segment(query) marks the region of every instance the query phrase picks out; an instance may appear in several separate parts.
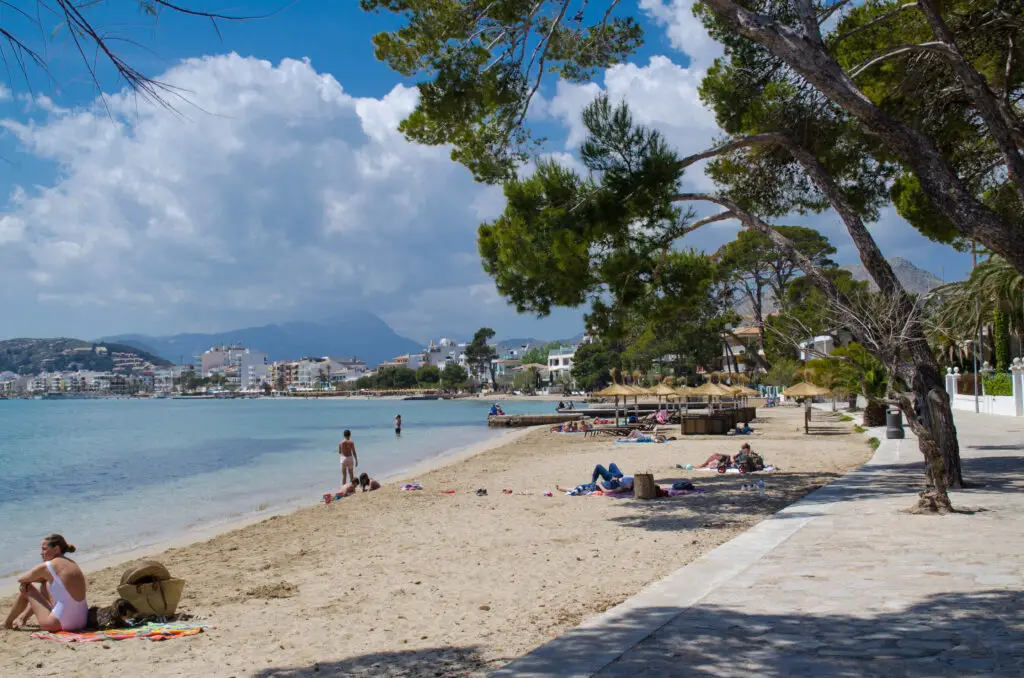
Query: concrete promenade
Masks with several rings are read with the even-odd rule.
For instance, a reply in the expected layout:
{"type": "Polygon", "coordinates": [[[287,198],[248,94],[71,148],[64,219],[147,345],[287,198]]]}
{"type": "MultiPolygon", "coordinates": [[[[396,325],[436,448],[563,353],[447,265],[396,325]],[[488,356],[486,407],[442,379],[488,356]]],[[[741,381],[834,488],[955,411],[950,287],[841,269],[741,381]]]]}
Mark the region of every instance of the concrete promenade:
{"type": "Polygon", "coordinates": [[[954,506],[972,511],[943,517],[910,515],[900,511],[914,504],[923,466],[915,438],[886,442],[883,428],[870,433],[884,441],[869,464],[811,495],[607,612],[496,672],[495,676],[599,676],[603,678],[642,676],[1024,676],[1024,420],[956,411],[964,474],[972,489],[953,492],[954,506]]]}

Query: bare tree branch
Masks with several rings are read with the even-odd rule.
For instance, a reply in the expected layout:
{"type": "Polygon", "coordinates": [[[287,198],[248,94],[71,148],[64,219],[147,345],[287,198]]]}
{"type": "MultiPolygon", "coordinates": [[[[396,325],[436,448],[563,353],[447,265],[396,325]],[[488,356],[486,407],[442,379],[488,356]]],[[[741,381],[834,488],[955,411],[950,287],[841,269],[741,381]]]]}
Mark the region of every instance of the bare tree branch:
{"type": "Polygon", "coordinates": [[[909,53],[924,52],[942,53],[943,54],[948,53],[948,46],[942,42],[928,42],[914,45],[903,45],[882,50],[852,69],[849,73],[849,77],[855,79],[860,75],[870,68],[886,60],[909,53]]]}
{"type": "Polygon", "coordinates": [[[707,217],[705,217],[689,224],[682,234],[684,235],[694,231],[708,224],[712,223],[736,218],[736,216],[733,212],[726,210],[707,217]]]}
{"type": "Polygon", "coordinates": [[[818,15],[817,20],[819,27],[841,9],[850,3],[853,0],[840,0],[832,5],[827,7],[818,15]]]}
{"type": "Polygon", "coordinates": [[[893,10],[871,20],[833,38],[830,45],[833,48],[846,38],[884,22],[896,15],[908,9],[912,9],[917,7],[916,0],[913,2],[909,2],[902,5],[893,10]]]}
{"type": "MultiPolygon", "coordinates": [[[[35,16],[30,15],[6,0],[2,0],[0,5],[13,10],[40,32],[42,52],[34,50],[7,29],[0,27],[0,40],[5,41],[11,49],[13,61],[18,64],[21,75],[31,93],[33,87],[27,65],[30,61],[43,72],[49,81],[53,81],[46,57],[47,36],[43,30],[44,12],[53,15],[68,32],[68,40],[85,66],[90,80],[102,98],[103,92],[98,76],[99,60],[106,60],[129,89],[156,104],[171,108],[166,98],[169,95],[181,96],[177,90],[144,74],[125,61],[111,46],[115,43],[124,42],[136,44],[132,41],[116,37],[98,28],[86,14],[87,10],[98,4],[98,0],[37,0],[35,16]]],[[[296,4],[299,0],[289,0],[275,10],[261,14],[240,15],[192,9],[168,0],[139,0],[142,7],[155,17],[161,9],[188,16],[209,19],[220,37],[218,21],[239,21],[269,18],[296,4]]],[[[11,82],[10,67],[6,50],[0,50],[11,82]]]]}
{"type": "Polygon", "coordinates": [[[742,148],[778,143],[783,139],[782,135],[777,133],[764,133],[735,138],[701,152],[680,159],[680,167],[686,168],[701,160],[718,156],[742,148]]]}

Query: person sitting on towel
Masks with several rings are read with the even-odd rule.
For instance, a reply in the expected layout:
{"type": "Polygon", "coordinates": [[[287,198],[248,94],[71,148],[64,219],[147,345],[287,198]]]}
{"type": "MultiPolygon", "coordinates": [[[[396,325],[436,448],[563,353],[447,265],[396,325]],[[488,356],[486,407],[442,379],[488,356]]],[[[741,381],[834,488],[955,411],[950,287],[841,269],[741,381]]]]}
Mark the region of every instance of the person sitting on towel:
{"type": "Polygon", "coordinates": [[[376,490],[381,487],[380,483],[374,479],[370,478],[367,473],[363,472],[359,478],[359,484],[363,492],[376,490]]]}
{"type": "Polygon", "coordinates": [[[67,557],[76,550],[61,534],[50,534],[42,540],[40,549],[41,563],[18,578],[20,593],[4,624],[5,629],[21,628],[33,615],[41,630],[51,632],[78,631],[86,627],[89,607],[86,601],[87,584],[85,576],[76,562],[67,557]]]}

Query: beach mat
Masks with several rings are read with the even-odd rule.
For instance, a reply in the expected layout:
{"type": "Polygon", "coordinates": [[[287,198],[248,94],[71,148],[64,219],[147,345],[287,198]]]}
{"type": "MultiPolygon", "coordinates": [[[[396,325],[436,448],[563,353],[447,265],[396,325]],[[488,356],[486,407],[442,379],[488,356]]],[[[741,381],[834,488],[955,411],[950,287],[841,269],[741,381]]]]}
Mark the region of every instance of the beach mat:
{"type": "Polygon", "coordinates": [[[207,625],[187,622],[175,623],[149,623],[141,627],[88,632],[36,632],[31,634],[33,638],[44,640],[51,640],[64,643],[82,643],[125,640],[135,638],[143,638],[153,641],[161,641],[181,637],[192,636],[217,627],[207,625]]]}

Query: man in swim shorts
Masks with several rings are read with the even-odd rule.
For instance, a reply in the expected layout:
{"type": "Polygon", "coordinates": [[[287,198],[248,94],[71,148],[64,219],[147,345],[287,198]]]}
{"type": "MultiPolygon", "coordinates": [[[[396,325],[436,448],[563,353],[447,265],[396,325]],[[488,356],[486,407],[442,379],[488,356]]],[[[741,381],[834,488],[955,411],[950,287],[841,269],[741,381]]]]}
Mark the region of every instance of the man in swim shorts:
{"type": "Polygon", "coordinates": [[[344,440],[339,444],[338,448],[342,472],[342,487],[349,482],[355,483],[357,479],[354,471],[358,464],[358,459],[355,446],[351,439],[351,430],[344,430],[344,440]]]}

